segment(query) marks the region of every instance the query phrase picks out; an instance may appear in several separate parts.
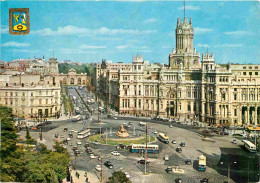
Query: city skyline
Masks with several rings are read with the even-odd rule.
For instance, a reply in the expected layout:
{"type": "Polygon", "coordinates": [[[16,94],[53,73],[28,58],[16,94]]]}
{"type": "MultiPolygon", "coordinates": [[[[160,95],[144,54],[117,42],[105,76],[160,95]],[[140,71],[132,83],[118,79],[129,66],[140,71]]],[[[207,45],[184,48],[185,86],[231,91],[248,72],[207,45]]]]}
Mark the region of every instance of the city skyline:
{"type": "MultiPolygon", "coordinates": [[[[0,60],[9,61],[20,58],[24,58],[43,57],[48,58],[52,56],[54,51],[56,57],[60,60],[64,60],[81,61],[86,63],[93,62],[100,62],[102,58],[116,62],[131,62],[132,56],[138,53],[144,55],[144,59],[153,63],[156,62],[168,64],[168,55],[175,46],[175,30],[178,17],[183,19],[183,1],[176,2],[84,2],[37,2],[37,7],[35,2],[1,2],[1,53],[0,60]],[[29,35],[23,36],[13,36],[8,33],[8,9],[22,6],[30,8],[31,31],[29,35]],[[64,13],[64,7],[68,8],[68,14],[64,13]],[[53,8],[51,12],[45,13],[49,8],[53,8]]],[[[258,64],[260,61],[260,55],[259,51],[260,43],[260,25],[256,24],[257,20],[260,16],[260,7],[258,1],[248,2],[187,2],[186,3],[186,17],[192,18],[194,30],[194,46],[200,53],[209,51],[214,52],[216,63],[225,63],[230,62],[243,64],[247,63],[258,64]]]]}

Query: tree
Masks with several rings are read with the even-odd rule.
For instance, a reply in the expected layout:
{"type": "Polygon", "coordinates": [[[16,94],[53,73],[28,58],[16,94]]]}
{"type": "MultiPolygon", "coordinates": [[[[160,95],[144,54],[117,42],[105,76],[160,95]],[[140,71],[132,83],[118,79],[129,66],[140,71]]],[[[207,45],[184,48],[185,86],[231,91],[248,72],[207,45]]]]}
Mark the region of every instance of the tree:
{"type": "Polygon", "coordinates": [[[29,129],[26,125],[26,140],[27,144],[32,144],[34,141],[31,136],[30,133],[29,129]]]}
{"type": "Polygon", "coordinates": [[[113,172],[111,177],[109,177],[109,181],[106,183],[130,183],[132,182],[128,179],[130,178],[127,178],[124,172],[120,171],[115,171],[113,172]]]}

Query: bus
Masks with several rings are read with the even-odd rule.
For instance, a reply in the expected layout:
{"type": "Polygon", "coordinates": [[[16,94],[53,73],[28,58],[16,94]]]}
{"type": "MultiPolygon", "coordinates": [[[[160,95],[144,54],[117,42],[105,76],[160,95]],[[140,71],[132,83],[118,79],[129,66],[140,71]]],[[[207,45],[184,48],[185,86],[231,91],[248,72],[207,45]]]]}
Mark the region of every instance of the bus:
{"type": "Polygon", "coordinates": [[[169,139],[167,135],[163,133],[159,133],[158,139],[162,142],[168,144],[169,143],[169,139]]]}
{"type": "Polygon", "coordinates": [[[78,133],[77,139],[78,137],[78,139],[82,139],[86,137],[90,136],[90,129],[86,129],[88,130],[83,130],[79,132],[78,133]]]}
{"type": "Polygon", "coordinates": [[[81,116],[79,115],[75,116],[72,118],[73,123],[74,122],[76,122],[80,120],[81,118],[81,116]]]}
{"type": "Polygon", "coordinates": [[[206,169],[206,156],[202,155],[198,157],[198,170],[200,171],[204,171],[205,173],[206,169]]]}
{"type": "Polygon", "coordinates": [[[76,107],[75,109],[75,113],[78,114],[80,113],[80,111],[79,107],[76,107]]]}
{"type": "MultiPolygon", "coordinates": [[[[132,144],[134,145],[130,146],[130,152],[137,153],[143,153],[141,152],[145,153],[146,145],[144,144],[132,144]]],[[[159,146],[157,145],[147,145],[147,153],[151,153],[158,154],[159,152],[159,146]]]]}
{"type": "Polygon", "coordinates": [[[242,141],[244,142],[244,147],[250,152],[256,152],[256,148],[255,144],[254,144],[251,142],[247,140],[242,141]]]}

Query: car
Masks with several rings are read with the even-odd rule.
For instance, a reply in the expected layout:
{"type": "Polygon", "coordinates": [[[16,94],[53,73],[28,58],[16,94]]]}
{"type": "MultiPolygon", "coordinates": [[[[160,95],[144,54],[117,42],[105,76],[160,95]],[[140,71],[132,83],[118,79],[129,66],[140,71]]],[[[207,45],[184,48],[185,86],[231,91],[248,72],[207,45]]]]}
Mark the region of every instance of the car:
{"type": "Polygon", "coordinates": [[[146,159],[142,159],[138,161],[138,164],[145,164],[146,162],[147,166],[150,162],[145,160],[146,159]]]}
{"type": "Polygon", "coordinates": [[[74,152],[75,155],[80,155],[80,152],[77,148],[74,152]]]}
{"type": "Polygon", "coordinates": [[[85,143],[84,147],[85,145],[85,148],[89,147],[89,143],[85,143]]]}
{"type": "Polygon", "coordinates": [[[167,155],[165,155],[164,158],[165,161],[169,161],[169,156],[167,155]]]}
{"type": "Polygon", "coordinates": [[[115,120],[117,120],[117,117],[114,117],[115,120]]]}
{"type": "Polygon", "coordinates": [[[125,172],[126,177],[129,178],[131,177],[128,172],[125,172]]]}
{"type": "Polygon", "coordinates": [[[167,167],[166,170],[167,173],[171,173],[172,171],[172,167],[167,167]]]}
{"type": "Polygon", "coordinates": [[[77,146],[72,146],[74,147],[71,149],[75,150],[79,148],[77,146]]]}
{"type": "Polygon", "coordinates": [[[73,138],[73,134],[68,134],[69,138],[73,138]]]}
{"type": "Polygon", "coordinates": [[[86,151],[88,154],[92,154],[93,153],[91,149],[87,149],[86,151]]]}
{"type": "Polygon", "coordinates": [[[120,154],[120,153],[116,151],[112,151],[111,154],[115,156],[119,156],[120,154]]]}
{"type": "Polygon", "coordinates": [[[188,165],[192,165],[192,162],[190,158],[189,158],[184,162],[188,165]]]}
{"type": "Polygon", "coordinates": [[[178,183],[182,183],[183,182],[181,178],[177,178],[176,180],[175,178],[175,182],[178,183]]]}
{"type": "Polygon", "coordinates": [[[181,153],[182,151],[181,147],[177,147],[176,150],[177,152],[181,153]]]}
{"type": "Polygon", "coordinates": [[[79,140],[77,143],[77,145],[81,145],[82,144],[79,140]]]}
{"type": "Polygon", "coordinates": [[[67,141],[70,141],[72,139],[68,138],[67,137],[67,141]]]}
{"type": "Polygon", "coordinates": [[[181,142],[180,145],[181,147],[185,147],[185,142],[181,142]]]}
{"type": "Polygon", "coordinates": [[[79,131],[75,130],[73,131],[76,133],[79,131]]]}
{"type": "Polygon", "coordinates": [[[176,144],[177,143],[176,140],[172,140],[172,144],[176,144]]]}
{"type": "Polygon", "coordinates": [[[64,136],[62,135],[60,135],[60,138],[64,138],[64,136]]]}
{"type": "Polygon", "coordinates": [[[68,128],[66,126],[64,129],[64,132],[68,131],[68,128]]]}
{"type": "Polygon", "coordinates": [[[55,134],[55,138],[58,138],[58,134],[55,134]]]}
{"type": "Polygon", "coordinates": [[[97,171],[101,172],[101,166],[100,165],[96,165],[95,168],[97,171]]]}
{"type": "Polygon", "coordinates": [[[110,169],[114,168],[113,167],[112,163],[109,161],[107,161],[103,164],[110,169]]]}
{"type": "Polygon", "coordinates": [[[159,133],[157,131],[153,131],[154,135],[155,134],[159,133]]]}
{"type": "Polygon", "coordinates": [[[132,125],[133,123],[132,122],[128,122],[128,125],[132,125]]]}
{"type": "Polygon", "coordinates": [[[236,139],[233,139],[232,143],[234,144],[238,144],[237,143],[236,139]]]}
{"type": "Polygon", "coordinates": [[[100,145],[100,142],[96,141],[91,142],[96,145],[100,145]]]}
{"type": "Polygon", "coordinates": [[[169,122],[173,122],[173,120],[171,119],[168,120],[169,122]]]}
{"type": "Polygon", "coordinates": [[[206,178],[204,178],[199,182],[204,183],[208,183],[208,179],[206,178]]]}
{"type": "Polygon", "coordinates": [[[168,126],[171,128],[174,126],[171,124],[168,126]]]}
{"type": "Polygon", "coordinates": [[[71,144],[70,142],[70,146],[73,146],[72,142],[71,144]]]}
{"type": "Polygon", "coordinates": [[[90,157],[92,159],[94,159],[98,157],[94,156],[94,154],[90,154],[89,158],[90,157]]]}

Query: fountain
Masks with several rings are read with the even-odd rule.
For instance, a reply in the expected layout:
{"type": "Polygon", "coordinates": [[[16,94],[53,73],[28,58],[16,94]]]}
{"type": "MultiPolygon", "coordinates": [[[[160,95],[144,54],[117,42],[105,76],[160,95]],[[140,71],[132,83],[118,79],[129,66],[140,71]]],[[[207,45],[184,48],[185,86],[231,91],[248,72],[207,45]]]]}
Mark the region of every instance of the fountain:
{"type": "Polygon", "coordinates": [[[124,129],[123,125],[121,124],[119,131],[115,134],[119,137],[125,138],[130,136],[129,135],[128,132],[124,129]]]}

